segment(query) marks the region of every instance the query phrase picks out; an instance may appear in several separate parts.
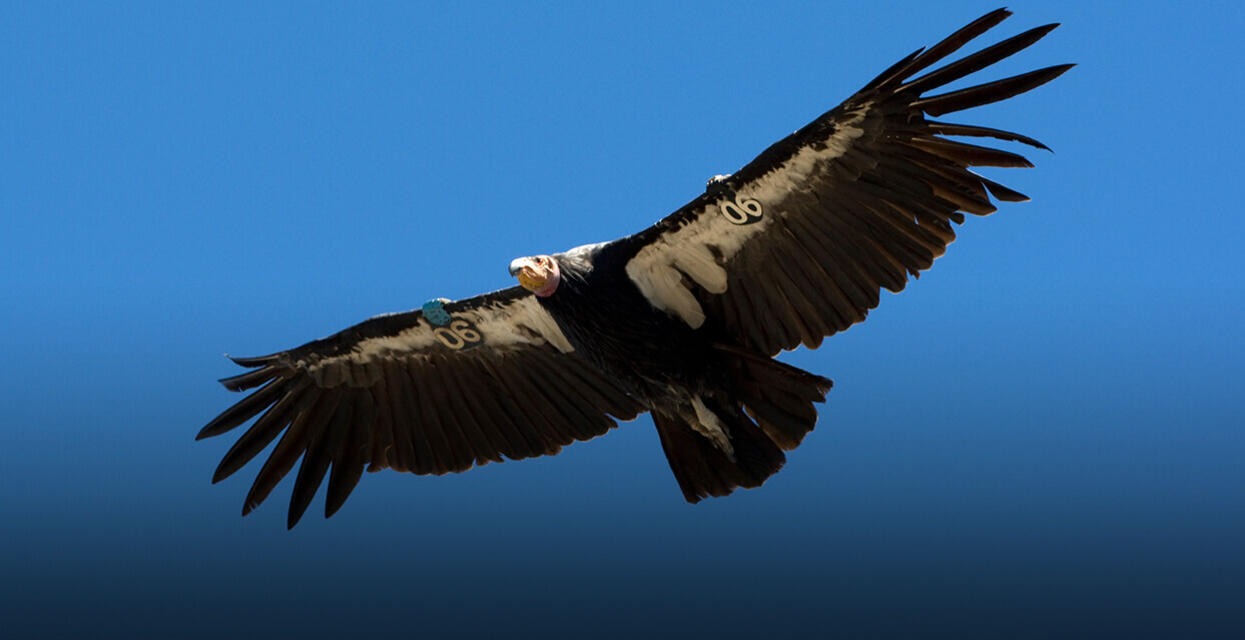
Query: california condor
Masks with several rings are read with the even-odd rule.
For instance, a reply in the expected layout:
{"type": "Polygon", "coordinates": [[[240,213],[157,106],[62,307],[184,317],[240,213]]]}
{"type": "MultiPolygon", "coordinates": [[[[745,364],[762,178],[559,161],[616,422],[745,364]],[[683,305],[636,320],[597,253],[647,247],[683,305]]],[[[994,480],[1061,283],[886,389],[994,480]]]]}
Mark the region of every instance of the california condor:
{"type": "Polygon", "coordinates": [[[232,359],[250,371],[221,381],[231,391],[255,390],[202,428],[198,439],[223,434],[260,415],[224,456],[212,480],[227,478],[277,440],[244,502],[244,516],[261,503],[301,457],[288,514],[288,527],[297,524],[327,473],[326,517],[338,511],[367,468],[443,475],[491,462],[557,453],[564,445],[602,435],[621,421],[650,411],[671,469],[688,502],[762,485],[813,427],[831,381],[772,359],[781,350],[819,346],[823,338],[861,322],[878,303],[881,288],[897,292],[945,251],[965,213],[985,215],[996,210],[990,199],[1017,203],[1027,197],[971,171],[974,166],[1031,167],[1023,156],[946,137],[992,138],[1046,148],[1030,137],[1001,130],[927,119],[1017,96],[1059,76],[1073,65],[1058,65],[979,85],[936,93],[942,87],[1025,49],[1058,25],[1039,26],[928,72],[924,71],[1011,15],[1002,8],[979,18],[937,44],[904,57],[843,103],[772,146],[734,174],[712,178],[703,193],[650,228],[630,236],[549,256],[522,257],[509,264],[520,285],[459,301],[435,300],[409,312],[378,316],[326,338],[271,355],[232,359]]]}

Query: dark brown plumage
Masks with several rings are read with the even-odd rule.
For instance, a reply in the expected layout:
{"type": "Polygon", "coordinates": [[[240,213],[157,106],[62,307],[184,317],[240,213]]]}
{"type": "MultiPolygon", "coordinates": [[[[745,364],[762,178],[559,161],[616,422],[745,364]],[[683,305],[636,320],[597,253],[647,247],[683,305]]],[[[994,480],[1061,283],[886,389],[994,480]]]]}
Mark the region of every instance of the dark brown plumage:
{"type": "Polygon", "coordinates": [[[327,475],[326,516],[339,510],[366,470],[390,468],[420,474],[459,472],[480,464],[556,453],[563,446],[603,434],[621,421],[652,411],[664,451],[687,501],[762,484],[811,430],[831,381],[771,359],[780,350],[818,346],[824,338],[861,321],[878,302],[881,288],[899,291],[946,250],[965,214],[986,215],[997,209],[992,201],[1021,202],[1026,196],[970,171],[975,166],[1030,167],[1020,154],[944,137],[992,138],[1046,149],[1031,137],[996,129],[927,119],[1013,97],[1052,80],[1072,65],[1058,65],[957,90],[931,93],[1031,46],[1056,26],[1037,27],[930,71],[926,71],[1010,15],[999,9],[978,19],[929,49],[917,51],[890,67],[842,104],[770,147],[733,175],[713,179],[704,193],[653,226],[634,235],[548,257],[517,260],[511,267],[523,285],[456,302],[433,301],[418,310],[376,317],[327,338],[269,356],[233,359],[252,370],[222,381],[229,390],[252,392],[200,430],[199,438],[219,435],[255,419],[220,462],[212,481],[230,476],[276,441],[245,500],[244,515],[263,501],[300,458],[287,524],[297,523],[327,475]]]}

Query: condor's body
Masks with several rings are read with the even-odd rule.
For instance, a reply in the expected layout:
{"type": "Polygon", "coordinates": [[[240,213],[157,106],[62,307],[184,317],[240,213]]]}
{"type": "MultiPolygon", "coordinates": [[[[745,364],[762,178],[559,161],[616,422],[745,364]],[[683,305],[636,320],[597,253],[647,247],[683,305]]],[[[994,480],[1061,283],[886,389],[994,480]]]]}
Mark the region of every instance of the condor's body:
{"type": "Polygon", "coordinates": [[[649,403],[658,404],[669,398],[671,385],[697,393],[712,383],[711,344],[722,340],[707,328],[694,329],[670,314],[651,305],[621,267],[634,254],[622,243],[615,242],[554,255],[561,268],[562,281],[554,295],[537,300],[548,311],[577,353],[605,372],[630,394],[649,403]]]}
{"type": "Polygon", "coordinates": [[[1036,27],[951,61],[945,59],[1007,18],[1011,13],[1000,9],[977,19],[928,49],[919,49],[883,71],[845,101],[770,147],[733,174],[716,177],[687,204],[635,235],[550,256],[519,257],[510,267],[521,285],[458,301],[434,300],[413,311],[380,316],[320,340],[266,356],[234,359],[252,370],[222,381],[230,390],[255,390],[204,427],[198,437],[218,436],[256,418],[221,461],[213,480],[231,475],[276,441],[245,500],[244,515],[263,501],[301,458],[289,511],[288,526],[296,524],[327,475],[326,516],[338,511],[367,468],[437,474],[462,471],[484,463],[557,453],[564,445],[602,435],[621,421],[651,411],[667,458],[685,498],[691,502],[763,483],[812,429],[831,381],[772,359],[781,350],[819,346],[823,339],[865,319],[884,289],[897,292],[944,253],[967,214],[990,215],[995,201],[1020,202],[1028,197],[973,171],[974,167],[1031,167],[1029,161],[1015,153],[964,140],[998,139],[1045,149],[1036,139],[1009,131],[932,119],[1016,96],[1051,81],[1072,66],[1057,65],[952,91],[944,88],[1034,44],[1057,25],[1036,27]]]}

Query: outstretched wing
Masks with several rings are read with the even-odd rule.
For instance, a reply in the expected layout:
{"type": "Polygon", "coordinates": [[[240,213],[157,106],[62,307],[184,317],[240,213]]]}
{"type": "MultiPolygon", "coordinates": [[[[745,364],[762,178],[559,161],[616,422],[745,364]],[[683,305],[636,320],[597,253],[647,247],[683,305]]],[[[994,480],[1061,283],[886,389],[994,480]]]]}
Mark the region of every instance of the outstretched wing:
{"type": "Polygon", "coordinates": [[[695,328],[709,322],[748,345],[770,354],[802,344],[816,348],[825,337],[859,322],[879,301],[880,288],[898,291],[942,254],[955,236],[951,222],[962,223],[964,212],[983,216],[996,210],[989,196],[1002,201],[1025,201],[1028,197],[970,171],[973,166],[1032,167],[1018,154],[948,139],[943,136],[988,137],[1046,148],[1031,137],[990,128],[933,121],[927,118],[1007,99],[1051,81],[1073,65],[1060,65],[933,96],[927,94],[1026,48],[1058,25],[1037,27],[918,77],[914,77],[1011,15],[999,9],[976,20],[933,47],[917,51],[892,66],[841,105],[774,145],[733,175],[710,183],[706,193],[649,229],[623,240],[636,249],[625,270],[652,304],[673,313],[695,328]]]}
{"type": "Polygon", "coordinates": [[[255,480],[243,507],[244,516],[261,503],[301,457],[289,509],[288,527],[296,525],[327,473],[329,479],[325,508],[326,518],[337,511],[357,484],[365,467],[371,471],[388,468],[422,474],[456,472],[489,462],[557,453],[563,445],[604,434],[618,419],[633,419],[643,408],[575,354],[558,327],[527,290],[516,287],[430,309],[379,316],[338,333],[291,350],[256,358],[233,358],[236,363],[254,370],[221,381],[231,391],[257,389],[201,429],[198,439],[223,434],[264,412],[229,450],[215,472],[214,483],[233,474],[281,436],[255,480]]]}

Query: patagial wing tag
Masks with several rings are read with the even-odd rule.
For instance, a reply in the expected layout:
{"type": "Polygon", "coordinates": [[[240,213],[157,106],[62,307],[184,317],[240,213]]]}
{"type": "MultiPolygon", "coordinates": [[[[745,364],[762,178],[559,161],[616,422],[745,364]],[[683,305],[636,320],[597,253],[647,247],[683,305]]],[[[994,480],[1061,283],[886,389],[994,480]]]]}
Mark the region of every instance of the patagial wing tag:
{"type": "Polygon", "coordinates": [[[745,225],[757,222],[763,217],[763,206],[757,199],[743,198],[735,193],[732,199],[719,202],[718,206],[723,216],[731,223],[737,225],[745,225]]]}
{"type": "Polygon", "coordinates": [[[424,316],[432,325],[439,327],[445,326],[449,324],[451,320],[451,315],[444,308],[444,304],[451,301],[445,298],[438,298],[427,301],[423,304],[421,309],[424,316]]]}
{"type": "Polygon", "coordinates": [[[467,349],[482,344],[484,340],[481,332],[469,321],[460,318],[450,320],[446,326],[437,327],[433,329],[433,334],[439,342],[448,348],[455,350],[467,349]]]}
{"type": "Polygon", "coordinates": [[[445,347],[455,350],[466,349],[484,343],[483,334],[470,322],[461,318],[456,319],[444,308],[444,304],[451,301],[444,298],[430,300],[423,304],[421,309],[426,320],[434,327],[432,331],[435,338],[445,347]]]}

